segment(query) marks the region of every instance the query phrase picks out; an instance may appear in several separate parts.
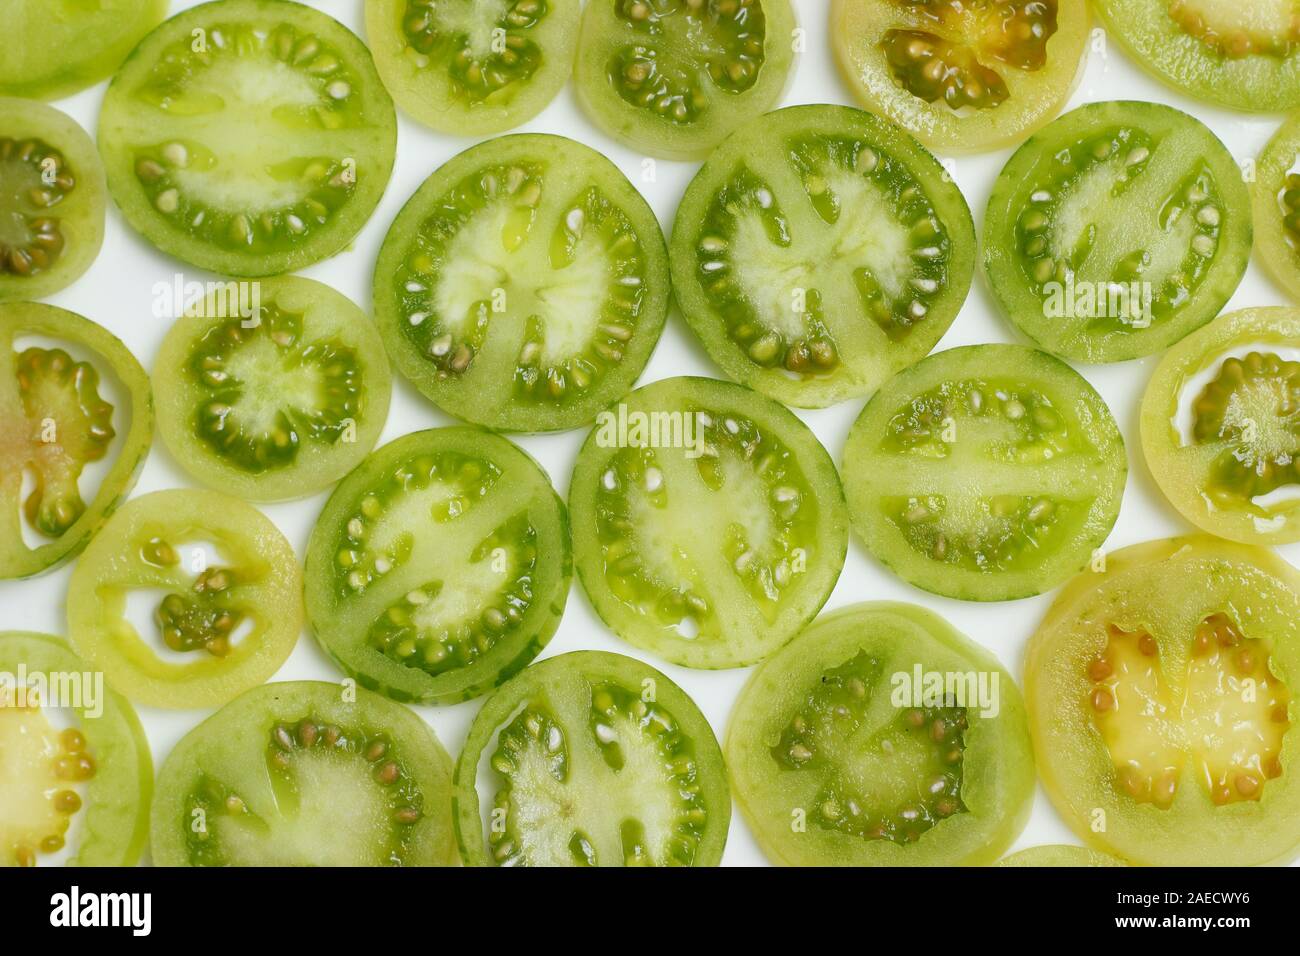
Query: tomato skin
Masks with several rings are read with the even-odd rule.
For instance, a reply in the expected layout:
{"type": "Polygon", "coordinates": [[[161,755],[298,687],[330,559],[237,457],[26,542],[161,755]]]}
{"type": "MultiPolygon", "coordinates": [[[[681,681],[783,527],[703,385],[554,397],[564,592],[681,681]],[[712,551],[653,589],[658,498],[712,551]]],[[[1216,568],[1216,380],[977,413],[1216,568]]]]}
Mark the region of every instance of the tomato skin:
{"type": "MultiPolygon", "coordinates": [[[[154,423],[153,400],[148,378],[136,359],[114,335],[84,317],[52,306],[35,303],[0,304],[0,354],[11,353],[14,340],[23,335],[39,335],[91,352],[100,372],[111,371],[121,383],[129,402],[129,422],[111,467],[101,480],[96,495],[76,522],[56,540],[30,549],[23,541],[18,506],[27,445],[31,442],[12,377],[0,376],[0,475],[0,494],[5,532],[0,537],[0,578],[25,578],[49,571],[81,552],[131,490],[149,452],[154,423]]],[[[120,417],[114,417],[115,426],[121,431],[120,417]]]]}
{"type": "Polygon", "coordinates": [[[1267,668],[1283,683],[1295,687],[1300,679],[1300,572],[1268,550],[1198,535],[1145,542],[1107,554],[1103,573],[1083,572],[1060,592],[1026,648],[1025,693],[1040,776],[1051,802],[1077,836],[1094,849],[1121,857],[1134,865],[1185,866],[1266,865],[1292,859],[1300,848],[1300,815],[1295,810],[1300,783],[1290,771],[1288,757],[1296,746],[1294,724],[1283,739],[1283,776],[1266,781],[1261,798],[1217,807],[1191,769],[1185,769],[1171,808],[1136,802],[1119,789],[1112,759],[1089,714],[1087,665],[1106,645],[1106,626],[1148,629],[1164,651],[1190,641],[1191,627],[1211,612],[1228,611],[1248,636],[1265,637],[1273,642],[1267,668]],[[1093,825],[1104,815],[1104,831],[1093,825]]]}
{"type": "Polygon", "coordinates": [[[1005,857],[997,862],[994,866],[1019,868],[1030,867],[1119,867],[1128,865],[1115,856],[1073,845],[1042,845],[1021,850],[1005,857]]]}
{"type": "Polygon", "coordinates": [[[1287,180],[1300,152],[1300,114],[1293,114],[1279,128],[1259,156],[1251,189],[1256,253],[1273,279],[1293,300],[1300,301],[1300,255],[1282,214],[1283,194],[1290,189],[1287,180]]]}

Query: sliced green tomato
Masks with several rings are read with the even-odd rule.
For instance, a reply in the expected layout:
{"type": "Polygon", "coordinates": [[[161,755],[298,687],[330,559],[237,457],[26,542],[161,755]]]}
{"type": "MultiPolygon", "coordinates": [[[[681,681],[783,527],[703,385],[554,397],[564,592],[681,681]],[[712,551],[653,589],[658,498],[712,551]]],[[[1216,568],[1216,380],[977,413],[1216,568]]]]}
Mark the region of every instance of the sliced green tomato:
{"type": "Polygon", "coordinates": [[[833,47],[843,76],[862,105],[895,121],[932,149],[957,152],[986,150],[1018,142],[1059,112],[1076,86],[1084,65],[1090,20],[1085,0],[878,0],[832,0],[830,19],[833,47]]]}
{"type": "Polygon", "coordinates": [[[430,728],[411,710],[362,689],[322,682],[282,682],[255,688],[236,698],[185,736],[162,765],[150,819],[153,862],[161,866],[450,866],[457,860],[450,816],[452,761],[430,728]]]}
{"type": "Polygon", "coordinates": [[[779,648],[815,616],[830,595],[844,564],[849,522],[833,461],[810,430],[783,406],[744,387],[705,378],[673,378],[642,387],[601,417],[580,452],[570,488],[577,566],[584,588],[602,620],[623,639],[674,663],[697,668],[731,668],[755,663],[779,648]]]}
{"type": "Polygon", "coordinates": [[[381,76],[400,106],[420,122],[439,131],[467,136],[496,134],[517,126],[539,113],[560,91],[572,71],[580,8],[579,0],[366,0],[367,36],[381,76]]]}
{"type": "Polygon", "coordinates": [[[1246,0],[1232,3],[1221,0],[1097,0],[1095,7],[1109,30],[1142,67],[1169,85],[1199,99],[1237,109],[1272,112],[1300,107],[1300,21],[1290,0],[1246,0]]]}
{"type": "Polygon", "coordinates": [[[1295,299],[1300,300],[1300,114],[1286,120],[1269,142],[1256,163],[1252,192],[1256,250],[1266,268],[1278,284],[1295,299]]]}
{"type": "Polygon", "coordinates": [[[141,705],[178,709],[215,707],[273,676],[290,654],[302,629],[302,576],[291,546],[270,520],[246,503],[215,491],[158,491],[131,500],[113,516],[80,559],[70,581],[67,612],[71,641],[80,654],[104,673],[110,685],[141,705]]]}
{"type": "Polygon", "coordinates": [[[0,48],[0,96],[17,96],[44,99],[62,98],[94,84],[113,73],[140,39],[164,19],[170,0],[4,0],[5,42],[0,48]]]}
{"type": "Polygon", "coordinates": [[[0,300],[43,298],[67,286],[84,273],[99,254],[103,239],[106,203],[104,172],[95,144],[76,122],[56,109],[31,100],[0,98],[0,300]]]}
{"type": "Polygon", "coordinates": [[[95,673],[58,638],[26,632],[0,632],[0,670],[9,679],[0,685],[0,866],[31,866],[54,861],[83,866],[134,866],[146,840],[153,771],[149,747],[137,716],[127,701],[104,687],[101,674],[95,673]]]}
{"type": "Polygon", "coordinates": [[[442,166],[414,194],[391,227],[376,265],[374,288],[375,315],[394,363],[431,402],[460,418],[495,429],[534,432],[570,429],[590,422],[601,409],[630,389],[651,355],[664,323],[670,295],[665,242],[652,209],[612,162],[583,144],[553,135],[511,135],[474,146],[442,166]]]}
{"type": "Polygon", "coordinates": [[[1127,865],[1124,861],[1116,857],[1087,848],[1070,845],[1044,845],[1026,849],[1005,857],[994,865],[998,867],[1026,868],[1055,867],[1085,868],[1100,867],[1121,867],[1127,865]]]}
{"type": "Polygon", "coordinates": [[[153,429],[153,407],[147,375],[124,345],[105,329],[74,313],[40,303],[0,304],[0,360],[9,366],[0,370],[0,578],[23,578],[48,570],[78,554],[131,489],[150,447],[153,429]],[[93,489],[83,471],[106,459],[108,463],[93,489]]]}
{"type": "Polygon", "coordinates": [[[928,610],[908,604],[878,602],[853,605],[822,617],[756,671],[740,695],[730,718],[725,747],[735,797],[762,850],[773,863],[791,866],[951,866],[990,864],[1012,843],[1028,818],[1036,781],[1024,705],[1012,677],[989,654],[928,610]]]}
{"type": "Polygon", "coordinates": [[[721,860],[730,822],[731,802],[722,755],[712,729],[692,700],[664,674],[637,660],[610,652],[586,651],[561,655],[531,666],[491,696],[475,718],[456,767],[453,813],[462,859],[472,866],[715,866],[721,860]]]}
{"type": "Polygon", "coordinates": [[[282,0],[220,0],[194,7],[172,18],[144,39],[112,81],[101,112],[98,139],[112,196],[133,228],[167,254],[222,275],[265,276],[297,270],[343,250],[363,226],[384,193],[395,157],[397,117],[367,49],[356,36],[330,17],[307,6],[282,0]]]}
{"type": "Polygon", "coordinates": [[[391,378],[382,340],[367,316],[350,300],[322,283],[292,275],[239,285],[252,287],[244,307],[232,300],[233,283],[214,293],[172,326],[154,363],[159,429],[170,451],[190,474],[206,484],[252,500],[268,501],[305,497],[332,485],[359,463],[373,447],[386,420],[391,393],[391,378]]]}
{"type": "Polygon", "coordinates": [[[572,576],[569,531],[565,508],[538,464],[508,440],[476,427],[451,427],[410,434],[379,449],[341,483],[329,499],[312,534],[306,560],[308,617],[325,652],[351,677],[396,699],[451,704],[481,695],[524,668],[552,638],[562,616],[572,576]]]}
{"type": "Polygon", "coordinates": [[[578,97],[593,122],[626,146],[653,156],[675,159],[702,159],[732,131],[773,107],[785,89],[794,63],[796,20],[789,0],[591,0],[584,11],[575,70],[578,97]]]}
{"type": "Polygon", "coordinates": [[[715,152],[690,184],[677,214],[670,248],[674,288],[681,310],[715,362],[731,377],[787,404],[818,408],[873,392],[888,376],[929,353],[953,321],[969,289],[975,255],[974,228],[963,196],[934,158],[899,128],[868,113],[838,106],[801,106],[766,115],[735,134],[715,152]]]}
{"type": "Polygon", "coordinates": [[[1025,667],[1026,694],[1040,773],[1053,804],[1077,835],[1092,846],[1140,865],[1177,866],[1259,865],[1293,858],[1300,847],[1300,781],[1292,762],[1298,742],[1290,716],[1291,697],[1300,680],[1300,573],[1270,551],[1206,538],[1158,540],[1108,554],[1104,573],[1084,573],[1062,591],[1029,643],[1025,667]]]}
{"type": "Polygon", "coordinates": [[[1281,544],[1300,541],[1300,309],[1258,308],[1229,313],[1187,337],[1165,355],[1150,381],[1143,400],[1141,422],[1142,447],[1152,475],[1170,502],[1193,524],[1210,533],[1242,543],[1281,544]]]}
{"type": "Polygon", "coordinates": [[[1102,398],[1067,365],[1037,350],[1008,344],[960,347],[933,355],[893,378],[868,404],[852,428],[845,450],[843,475],[852,521],[873,555],[903,579],[925,590],[962,600],[995,601],[1027,597],[1047,591],[1084,567],[1117,520],[1128,474],[1123,437],[1102,398]]]}
{"type": "Polygon", "coordinates": [[[1247,267],[1252,239],[1249,193],[1234,158],[1212,132],[1191,116],[1162,104],[1128,101],[1091,103],[1069,112],[1033,136],[1015,152],[999,176],[989,200],[984,229],[984,264],[991,289],[1006,315],[1031,339],[1060,357],[1089,364],[1122,361],[1161,351],[1213,318],[1232,295],[1247,267]]]}

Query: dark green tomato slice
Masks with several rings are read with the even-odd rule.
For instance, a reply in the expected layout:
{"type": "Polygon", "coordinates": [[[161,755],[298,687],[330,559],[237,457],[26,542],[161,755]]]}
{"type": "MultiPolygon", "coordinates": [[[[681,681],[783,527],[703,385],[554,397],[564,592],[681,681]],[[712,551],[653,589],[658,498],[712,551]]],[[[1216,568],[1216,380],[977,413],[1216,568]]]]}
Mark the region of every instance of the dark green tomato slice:
{"type": "Polygon", "coordinates": [[[579,0],[366,0],[366,33],[381,76],[400,106],[420,122],[439,131],[461,135],[491,135],[516,127],[539,113],[558,93],[572,72],[580,9],[579,0]]]}
{"type": "Polygon", "coordinates": [[[153,430],[153,407],[147,375],[124,345],[105,329],[74,313],[41,303],[0,304],[0,360],[9,366],[0,370],[0,578],[23,578],[46,571],[79,553],[133,486],[150,446],[153,430]],[[93,485],[83,471],[102,462],[108,463],[93,485]]]}
{"type": "Polygon", "coordinates": [[[991,655],[929,611],[913,605],[879,602],[854,605],[824,616],[754,672],[732,711],[725,746],[735,797],[761,848],[773,863],[791,866],[936,866],[983,865],[993,862],[1015,839],[1028,817],[1036,782],[1024,703],[1012,678],[991,655]]]}
{"type": "Polygon", "coordinates": [[[154,363],[159,430],[170,451],[190,474],[206,484],[252,500],[269,501],[306,497],[334,483],[359,463],[374,446],[386,420],[391,393],[391,378],[382,340],[367,316],[348,299],[325,284],[294,276],[224,286],[172,326],[154,363]],[[249,285],[259,302],[241,311],[232,298],[249,285]]]}
{"type": "Polygon", "coordinates": [[[375,267],[374,294],[376,318],[393,361],[428,399],[456,416],[497,430],[536,432],[570,429],[590,422],[599,410],[631,388],[651,355],[665,321],[669,297],[667,254],[658,221],[646,202],[612,162],[588,147],[563,137],[535,134],[504,137],[474,146],[442,166],[415,192],[391,227],[375,267]]]}
{"type": "Polygon", "coordinates": [[[450,866],[457,861],[451,818],[451,760],[431,729],[411,710],[355,686],[305,681],[273,683],[245,692],[195,728],[173,749],[161,768],[151,814],[151,839],[154,864],[163,866],[450,866]]]}
{"type": "Polygon", "coordinates": [[[1252,193],[1256,251],[1274,280],[1294,299],[1300,300],[1300,114],[1287,120],[1269,142],[1256,163],[1252,193]]]}
{"type": "Polygon", "coordinates": [[[877,393],[854,424],[845,448],[843,478],[854,527],[881,562],[914,586],[949,597],[979,601],[1013,600],[1045,592],[1085,566],[1107,537],[1118,516],[1128,474],[1123,437],[1102,398],[1071,367],[1039,351],[1022,346],[988,345],[957,348],[933,355],[898,375],[877,393]]]}
{"type": "Polygon", "coordinates": [[[489,698],[474,720],[456,768],[452,811],[463,861],[472,866],[712,866],[721,862],[732,807],[722,755],[712,729],[691,698],[664,674],[633,658],[607,652],[581,651],[547,659],[524,670],[489,698]]]}
{"type": "Polygon", "coordinates": [[[649,155],[673,159],[702,159],[732,131],[773,107],[786,88],[794,62],[796,19],[789,0],[592,0],[584,10],[575,73],[579,100],[594,123],[625,145],[649,155]]]}
{"type": "Polygon", "coordinates": [[[1095,8],[1109,30],[1142,67],[1165,83],[1196,98],[1236,109],[1272,112],[1300,107],[1300,21],[1291,3],[1274,0],[1248,0],[1230,3],[1219,0],[1097,0],[1095,8]]]}
{"type": "Polygon", "coordinates": [[[31,100],[0,98],[0,301],[43,298],[67,286],[84,273],[99,254],[103,239],[106,203],[104,172],[95,144],[76,122],[56,109],[31,100]]]}
{"type": "Polygon", "coordinates": [[[134,866],[146,840],[153,771],[149,747],[131,704],[105,687],[102,680],[58,638],[27,632],[0,632],[0,670],[6,678],[0,685],[0,866],[30,866],[49,863],[89,866],[134,866]]]}
{"type": "Polygon", "coordinates": [[[997,862],[994,866],[1018,868],[1065,867],[1071,868],[1120,867],[1127,865],[1123,860],[1105,853],[1082,847],[1070,845],[1043,845],[1025,849],[1010,855],[997,862]]]}
{"type": "Polygon", "coordinates": [[[76,650],[104,674],[112,687],[141,705],[177,709],[215,707],[271,677],[288,657],[298,639],[303,623],[301,572],[291,546],[270,520],[244,501],[214,491],[173,490],[156,492],[133,499],[115,514],[79,560],[71,577],[67,610],[70,636],[76,650]],[[147,609],[149,623],[138,628],[139,617],[147,609]]]}
{"type": "Polygon", "coordinates": [[[332,18],[305,5],[279,0],[216,0],[175,15],[143,40],[114,78],[101,110],[98,139],[112,196],[133,228],[165,253],[221,275],[266,276],[297,270],[339,252],[354,238],[381,199],[394,163],[397,116],[368,51],[357,37],[332,18]]]}
{"type": "Polygon", "coordinates": [[[1012,156],[994,184],[984,224],[984,263],[991,290],[1009,319],[1040,346],[1062,357],[1085,363],[1121,362],[1163,350],[1213,318],[1232,295],[1246,269],[1253,238],[1249,195],[1236,161],[1211,131],[1191,116],[1162,104],[1128,101],[1090,103],[1062,116],[1026,141],[1012,156]]]}
{"type": "Polygon", "coordinates": [[[894,120],[931,148],[959,153],[1013,144],[1057,114],[1072,93],[1082,72],[1091,20],[1084,0],[833,0],[830,17],[832,44],[843,76],[863,106],[894,120]]]}
{"type": "Polygon", "coordinates": [[[1300,777],[1293,766],[1298,741],[1292,698],[1300,678],[1300,572],[1269,550],[1200,537],[1147,542],[1107,555],[1103,572],[1081,574],[1061,592],[1029,643],[1025,661],[1025,689],[1038,764],[1046,791],[1066,823],[1086,844],[1141,866],[1258,866],[1292,859],[1300,849],[1300,777]]]}
{"type": "Polygon", "coordinates": [[[849,519],[833,462],[811,431],[785,407],[747,388],[710,379],[682,377],[660,381],[637,390],[602,416],[581,450],[569,490],[577,565],[584,588],[602,620],[623,639],[674,663],[696,668],[728,668],[753,664],[777,650],[815,616],[829,596],[844,565],[849,519]]]}
{"type": "Polygon", "coordinates": [[[1143,400],[1141,422],[1142,447],[1152,476],[1171,503],[1194,525],[1215,535],[1244,543],[1281,544],[1300,541],[1300,309],[1256,307],[1227,314],[1184,339],[1167,353],[1152,376],[1143,400]]]}
{"type": "Polygon", "coordinates": [[[124,60],[139,40],[165,18],[170,0],[5,0],[3,11],[5,23],[5,42],[0,48],[0,95],[45,99],[63,98],[108,77],[124,60]]]}
{"type": "Polygon", "coordinates": [[[324,650],[344,671],[365,685],[397,699],[451,704],[483,694],[526,666],[554,636],[567,601],[572,567],[567,514],[545,473],[528,455],[508,441],[486,430],[461,426],[413,433],[378,449],[343,481],[328,500],[313,531],[306,558],[307,608],[312,627],[324,650]]]}
{"type": "Polygon", "coordinates": [[[730,137],[708,160],[689,186],[676,217],[671,246],[674,291],[683,313],[715,362],[731,377],[787,404],[817,408],[873,392],[890,375],[929,353],[953,321],[969,289],[975,255],[974,227],[965,200],[937,161],[902,129],[863,110],[826,105],[791,107],[759,118],[730,137]]]}

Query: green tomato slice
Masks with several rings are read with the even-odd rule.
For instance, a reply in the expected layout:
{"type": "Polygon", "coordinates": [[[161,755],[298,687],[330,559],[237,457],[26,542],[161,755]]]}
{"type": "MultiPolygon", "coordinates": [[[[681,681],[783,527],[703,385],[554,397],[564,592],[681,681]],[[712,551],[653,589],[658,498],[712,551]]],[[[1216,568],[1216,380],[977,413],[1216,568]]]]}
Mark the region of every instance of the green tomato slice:
{"type": "Polygon", "coordinates": [[[785,90],[794,62],[797,23],[789,0],[593,0],[584,10],[575,72],[579,100],[591,119],[604,131],[627,146],[652,156],[674,159],[702,159],[736,128],[772,108],[785,90]]]}
{"type": "Polygon", "coordinates": [[[76,122],[56,109],[31,100],[0,98],[0,301],[43,298],[69,285],[88,269],[102,247],[106,201],[104,171],[94,143],[76,122]]]}
{"type": "Polygon", "coordinates": [[[1107,537],[1118,516],[1128,471],[1123,437],[1103,400],[1081,376],[1052,356],[1023,346],[986,345],[957,348],[933,355],[896,376],[873,397],[853,426],[845,449],[843,474],[852,522],[874,556],[912,585],[949,597],[980,601],[1012,600],[1045,592],[1085,566],[1107,537]]]}
{"type": "Polygon", "coordinates": [[[450,427],[411,434],[380,448],[339,484],[323,510],[313,532],[306,557],[307,609],[311,625],[324,650],[344,671],[364,685],[396,699],[451,704],[483,694],[526,666],[545,646],[559,625],[572,579],[568,518],[545,473],[529,456],[504,438],[474,427],[450,427]]]}
{"type": "Polygon", "coordinates": [[[80,559],[71,576],[67,609],[70,637],[77,651],[104,674],[110,685],[137,703],[160,708],[185,709],[217,706],[271,677],[290,655],[303,625],[301,572],[291,546],[270,520],[245,502],[214,491],[157,491],[131,500],[113,516],[80,559]]]}
{"type": "Polygon", "coordinates": [[[435,130],[460,135],[491,135],[516,127],[539,113],[560,91],[572,71],[580,8],[579,0],[366,0],[366,33],[380,74],[399,105],[417,120],[435,130]]]}
{"type": "Polygon", "coordinates": [[[376,318],[396,367],[432,402],[459,418],[499,430],[536,432],[570,429],[590,422],[601,409],[631,388],[649,359],[663,327],[669,299],[667,255],[658,221],[646,202],[612,162],[587,146],[559,136],[533,134],[504,137],[474,146],[442,166],[415,193],[394,222],[380,252],[373,285],[376,318]]]}
{"type": "Polygon", "coordinates": [[[710,726],[691,699],[665,675],[638,660],[606,652],[588,651],[560,655],[529,667],[490,696],[474,720],[456,768],[453,813],[462,859],[474,866],[715,866],[721,861],[732,811],[721,751],[710,726]]]}
{"type": "Polygon", "coordinates": [[[1265,267],[1279,285],[1294,299],[1300,300],[1300,115],[1290,118],[1279,128],[1259,157],[1255,167],[1255,178],[1251,187],[1256,250],[1265,267]]]}
{"type": "Polygon", "coordinates": [[[163,763],[150,816],[153,860],[159,866],[450,866],[457,861],[451,818],[451,759],[425,722],[408,709],[362,689],[322,682],[284,682],[253,688],[232,701],[185,736],[163,763]]]}
{"type": "Polygon", "coordinates": [[[663,380],[637,390],[602,416],[580,452],[570,488],[577,566],[582,583],[598,614],[622,639],[674,663],[697,668],[731,668],[756,663],[784,644],[816,615],[829,596],[845,564],[849,520],[833,462],[810,430],[783,406],[744,387],[711,379],[686,377],[663,380]]]}
{"type": "Polygon", "coordinates": [[[1028,848],[1010,855],[997,862],[994,866],[1001,867],[1024,868],[1057,867],[1084,868],[1103,867],[1120,867],[1128,865],[1119,858],[1084,847],[1069,845],[1045,845],[1028,848]]]}
{"type": "Polygon", "coordinates": [[[0,578],[23,578],[49,570],[79,553],[133,486],[152,441],[153,411],[148,377],[130,352],[109,332],[79,315],[41,303],[0,304],[0,357],[8,356],[9,369],[0,371],[0,578]],[[85,469],[101,461],[109,462],[93,493],[85,469]]]}
{"type": "Polygon", "coordinates": [[[0,767],[0,866],[54,863],[87,866],[134,866],[146,841],[153,771],[149,747],[137,716],[127,701],[103,686],[102,675],[96,674],[57,637],[25,632],[0,632],[0,767]]]}
{"type": "Polygon", "coordinates": [[[1244,866],[1286,861],[1300,852],[1300,781],[1291,764],[1297,741],[1291,714],[1292,690],[1300,679],[1300,572],[1268,550],[1203,537],[1147,542],[1107,555],[1104,573],[1084,573],[1062,591],[1032,638],[1026,653],[1025,687],[1039,768],[1048,796],[1072,830],[1088,845],[1141,866],[1244,866]]]}
{"type": "Polygon", "coordinates": [[[862,110],[823,105],[792,107],[761,117],[734,134],[711,156],[689,186],[677,214],[670,248],[676,301],[709,354],[728,376],[787,404],[816,408],[872,393],[887,377],[929,353],[955,318],[969,289],[975,255],[974,228],[964,198],[936,160],[903,130],[862,110]]]}
{"type": "Polygon", "coordinates": [[[1240,169],[1226,147],[1197,119],[1160,103],[1120,101],[1087,104],[1061,117],[1031,137],[1013,155],[997,179],[989,201],[984,228],[984,264],[992,292],[1010,321],[1040,346],[1064,358],[1087,363],[1119,362],[1161,351],[1213,318],[1229,299],[1246,271],[1252,240],[1250,200],[1240,169]]]}
{"type": "Polygon", "coordinates": [[[194,7],[172,18],[146,37],[114,78],[101,110],[98,139],[112,196],[132,227],[166,254],[225,276],[267,276],[297,270],[342,251],[361,229],[382,197],[394,162],[396,139],[395,110],[364,44],[334,19],[305,5],[279,0],[219,0],[194,7]]]}
{"type": "Polygon", "coordinates": [[[16,96],[46,100],[66,97],[113,74],[141,38],[165,18],[170,0],[6,0],[4,7],[6,41],[0,49],[0,96],[16,96]]]}
{"type": "Polygon", "coordinates": [[[849,606],[822,617],[756,671],[740,695],[730,718],[725,747],[735,797],[761,848],[773,863],[790,866],[951,866],[991,864],[1015,839],[1028,817],[1036,782],[1024,705],[1014,681],[993,656],[950,627],[941,617],[914,605],[880,602],[849,606]]]}
{"type": "Polygon", "coordinates": [[[159,430],[171,453],[191,475],[206,484],[252,500],[268,501],[307,497],[336,482],[360,462],[374,446],[385,423],[391,394],[391,378],[384,346],[376,328],[353,302],[324,284],[294,275],[248,283],[258,302],[242,309],[231,301],[234,282],[213,293],[172,326],[154,363],[159,430]]]}
{"type": "Polygon", "coordinates": [[[1258,308],[1229,313],[1184,339],[1164,356],[1148,385],[1142,404],[1141,428],[1142,446],[1149,467],[1163,493],[1186,518],[1204,531],[1242,543],[1279,544],[1300,541],[1300,309],[1258,308]]]}
{"type": "Polygon", "coordinates": [[[1057,114],[1070,97],[1083,70],[1090,23],[1086,0],[975,0],[833,0],[830,19],[833,48],[843,76],[862,105],[895,121],[928,146],[937,150],[960,152],[991,149],[1017,142],[1057,114]]]}

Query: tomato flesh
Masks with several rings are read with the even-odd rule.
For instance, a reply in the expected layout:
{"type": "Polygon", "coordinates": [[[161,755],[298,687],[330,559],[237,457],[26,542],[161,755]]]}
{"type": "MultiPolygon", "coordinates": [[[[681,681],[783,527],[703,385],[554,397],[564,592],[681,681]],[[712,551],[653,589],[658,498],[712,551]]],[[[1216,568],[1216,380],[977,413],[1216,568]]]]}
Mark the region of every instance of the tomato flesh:
{"type": "Polygon", "coordinates": [[[1265,266],[1276,282],[1294,299],[1300,299],[1300,118],[1292,117],[1279,128],[1258,159],[1252,186],[1253,214],[1257,251],[1265,266]]]}
{"type": "Polygon", "coordinates": [[[1110,855],[1083,847],[1068,845],[1045,845],[1026,849],[1005,857],[995,865],[999,867],[1114,867],[1127,865],[1121,860],[1110,855]]]}

